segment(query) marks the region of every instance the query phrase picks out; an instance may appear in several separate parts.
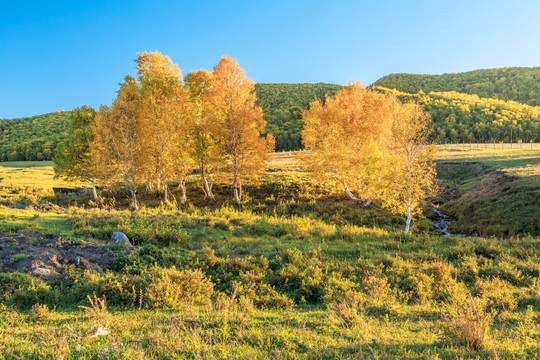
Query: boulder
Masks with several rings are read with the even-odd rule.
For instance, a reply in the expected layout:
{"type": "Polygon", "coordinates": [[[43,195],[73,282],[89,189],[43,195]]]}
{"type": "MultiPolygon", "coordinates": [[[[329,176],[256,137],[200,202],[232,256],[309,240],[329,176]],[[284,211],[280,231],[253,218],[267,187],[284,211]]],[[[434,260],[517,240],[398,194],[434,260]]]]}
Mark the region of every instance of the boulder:
{"type": "Polygon", "coordinates": [[[110,241],[116,243],[123,244],[127,246],[132,246],[128,238],[124,233],[120,232],[113,232],[112,236],[110,241]]]}
{"type": "Polygon", "coordinates": [[[37,267],[32,270],[32,274],[35,276],[42,277],[50,277],[51,275],[51,271],[45,268],[37,267]]]}

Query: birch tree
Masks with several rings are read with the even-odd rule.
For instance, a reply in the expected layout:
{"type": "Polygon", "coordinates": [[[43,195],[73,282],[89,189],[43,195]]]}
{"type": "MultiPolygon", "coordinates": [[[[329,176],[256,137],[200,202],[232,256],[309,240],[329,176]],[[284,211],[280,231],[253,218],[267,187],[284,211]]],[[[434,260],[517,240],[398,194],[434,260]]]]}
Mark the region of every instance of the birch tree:
{"type": "Polygon", "coordinates": [[[95,119],[93,128],[95,135],[93,151],[97,164],[102,170],[101,176],[108,182],[121,182],[126,186],[132,197],[132,206],[136,211],[139,207],[137,199],[137,188],[143,184],[143,170],[142,166],[145,155],[141,146],[147,137],[141,119],[141,109],[140,88],[135,79],[128,75],[120,87],[117,97],[113,103],[112,108],[101,107],[95,119]]]}
{"type": "Polygon", "coordinates": [[[392,129],[392,138],[388,160],[386,176],[386,185],[381,197],[384,206],[396,212],[407,216],[404,234],[409,232],[412,216],[419,212],[421,201],[434,193],[436,173],[434,165],[435,147],[428,145],[427,137],[429,132],[430,117],[416,104],[411,103],[400,106],[396,114],[392,129]]]}
{"type": "Polygon", "coordinates": [[[201,186],[206,198],[216,200],[212,190],[215,169],[219,161],[218,142],[218,137],[216,134],[216,126],[210,115],[209,102],[209,94],[212,82],[212,74],[205,70],[189,72],[184,81],[190,100],[192,117],[191,136],[192,142],[191,155],[198,168],[201,180],[201,186]]]}
{"type": "Polygon", "coordinates": [[[175,152],[178,156],[177,139],[178,122],[185,120],[181,118],[183,102],[186,100],[182,90],[182,77],[181,72],[177,65],[173,64],[170,58],[158,52],[144,52],[136,59],[141,98],[141,114],[145,129],[146,138],[144,144],[144,149],[146,157],[145,169],[148,183],[150,188],[155,187],[159,191],[163,191],[165,203],[169,203],[169,191],[167,182],[179,169],[175,167],[179,158],[175,158],[175,152]]]}
{"type": "Polygon", "coordinates": [[[312,102],[309,110],[304,111],[304,129],[302,133],[305,148],[314,154],[310,157],[304,157],[306,164],[314,176],[321,177],[329,175],[335,179],[343,188],[346,194],[354,201],[367,207],[376,195],[377,187],[381,185],[381,160],[384,156],[390,136],[393,118],[392,114],[397,104],[397,99],[393,96],[384,94],[370,90],[355,82],[340,90],[334,97],[327,97],[324,103],[318,99],[312,102]]]}
{"type": "Polygon", "coordinates": [[[94,138],[93,126],[96,114],[96,112],[93,108],[86,106],[75,108],[71,113],[70,118],[71,128],[67,137],[58,149],[54,159],[55,165],[54,167],[55,177],[60,177],[70,181],[91,181],[94,201],[98,202],[98,196],[96,186],[96,180],[97,172],[96,163],[91,151],[94,138]]]}
{"type": "Polygon", "coordinates": [[[213,76],[211,89],[209,93],[209,98],[211,105],[211,118],[216,124],[216,133],[220,140],[220,149],[225,161],[225,174],[232,183],[234,200],[239,206],[241,203],[243,182],[249,178],[253,178],[265,170],[265,163],[268,158],[272,143],[262,136],[266,123],[264,119],[261,107],[256,106],[256,98],[254,82],[246,78],[245,72],[236,61],[228,57],[222,57],[218,64],[213,68],[213,76]]]}

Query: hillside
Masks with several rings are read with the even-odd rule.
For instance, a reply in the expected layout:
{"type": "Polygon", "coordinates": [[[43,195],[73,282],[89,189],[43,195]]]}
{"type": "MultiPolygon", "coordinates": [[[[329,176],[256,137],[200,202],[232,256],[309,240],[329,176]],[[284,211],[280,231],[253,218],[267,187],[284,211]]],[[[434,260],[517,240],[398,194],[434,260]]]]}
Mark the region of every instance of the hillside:
{"type": "MultiPolygon", "coordinates": [[[[302,124],[301,113],[315,97],[324,98],[326,94],[334,94],[342,86],[330,84],[255,84],[258,97],[258,104],[263,108],[264,116],[268,123],[267,128],[276,138],[276,151],[291,150],[297,150],[301,148],[301,136],[302,124]]],[[[0,120],[0,161],[21,161],[52,160],[57,145],[62,141],[69,126],[69,112],[61,111],[27,118],[8,119],[0,120]]]]}
{"type": "Polygon", "coordinates": [[[21,161],[52,160],[57,145],[62,141],[69,126],[69,112],[61,111],[57,112],[33,116],[28,118],[4,119],[0,119],[0,161],[21,161]]]}
{"type": "Polygon", "coordinates": [[[398,90],[409,93],[427,92],[441,92],[454,91],[469,94],[475,94],[481,97],[495,98],[507,101],[511,100],[534,106],[540,106],[540,67],[507,67],[501,68],[476,70],[462,73],[450,73],[439,75],[430,75],[399,73],[387,75],[376,81],[373,85],[398,90]]]}
{"type": "Polygon", "coordinates": [[[455,92],[436,92],[411,94],[379,87],[375,87],[380,91],[393,92],[403,102],[418,102],[426,112],[430,113],[433,120],[433,129],[431,135],[431,141],[452,142],[476,142],[495,141],[516,142],[520,140],[527,142],[531,140],[536,141],[540,140],[540,108],[522,104],[512,101],[506,101],[486,98],[455,92]]]}
{"type": "MultiPolygon", "coordinates": [[[[415,93],[394,91],[402,101],[418,101],[434,119],[434,127],[431,137],[432,141],[497,141],[540,140],[540,108],[515,102],[492,99],[455,92],[428,92],[427,84],[424,93],[417,94],[416,87],[406,87],[415,93]]],[[[298,150],[302,148],[301,132],[303,127],[302,113],[313,99],[335,94],[341,87],[340,85],[319,83],[315,84],[256,84],[258,104],[262,107],[267,124],[267,131],[276,137],[276,151],[298,150]]],[[[0,120],[0,161],[22,161],[49,160],[53,158],[56,147],[63,138],[69,126],[69,112],[63,111],[25,118],[0,120]]],[[[388,75],[374,84],[382,83],[394,75],[388,75]]],[[[379,86],[380,91],[391,91],[379,86]]]]}
{"type": "Polygon", "coordinates": [[[263,109],[265,118],[267,122],[267,128],[268,132],[274,134],[276,141],[276,151],[282,151],[297,150],[302,148],[301,133],[303,126],[302,115],[302,111],[308,108],[310,102],[316,98],[324,99],[327,94],[332,95],[336,93],[342,87],[340,85],[319,83],[315,84],[302,83],[300,84],[256,84],[256,90],[258,98],[258,103],[263,109]]]}

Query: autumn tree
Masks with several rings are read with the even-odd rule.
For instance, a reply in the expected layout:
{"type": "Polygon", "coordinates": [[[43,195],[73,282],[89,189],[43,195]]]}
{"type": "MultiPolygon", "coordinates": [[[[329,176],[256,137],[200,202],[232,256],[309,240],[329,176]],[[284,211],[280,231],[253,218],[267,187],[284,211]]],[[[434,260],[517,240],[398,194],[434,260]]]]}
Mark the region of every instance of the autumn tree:
{"type": "Polygon", "coordinates": [[[95,155],[97,165],[101,170],[101,177],[108,182],[121,182],[126,186],[131,195],[133,209],[139,209],[137,198],[137,188],[143,184],[143,170],[142,166],[146,155],[143,149],[143,144],[147,137],[141,114],[141,103],[140,88],[136,80],[128,74],[120,88],[111,108],[101,107],[95,119],[93,129],[95,136],[92,150],[95,155]]]}
{"type": "Polygon", "coordinates": [[[54,160],[55,164],[54,169],[55,177],[60,177],[70,181],[91,181],[92,185],[92,193],[95,201],[98,201],[98,196],[96,188],[96,174],[97,172],[95,160],[91,152],[92,143],[94,139],[93,125],[95,120],[96,112],[93,108],[86,106],[82,106],[73,110],[70,115],[70,123],[71,127],[66,138],[61,144],[57,150],[54,160]]]}
{"type": "Polygon", "coordinates": [[[178,124],[186,121],[186,112],[184,108],[187,99],[182,87],[182,77],[181,72],[177,65],[173,64],[170,58],[158,52],[144,52],[136,59],[141,98],[141,114],[146,136],[143,149],[146,155],[144,166],[149,187],[155,187],[159,191],[163,191],[165,202],[169,203],[168,196],[169,192],[167,182],[173,176],[178,176],[182,185],[188,170],[187,165],[183,160],[188,151],[185,147],[184,134],[180,135],[177,131],[185,131],[187,127],[178,124]]]}
{"type": "Polygon", "coordinates": [[[412,216],[418,212],[421,201],[433,194],[436,174],[434,164],[435,148],[428,145],[427,138],[429,131],[430,117],[424,113],[419,105],[411,103],[400,106],[396,112],[392,128],[392,138],[390,144],[390,149],[387,160],[386,173],[386,184],[383,188],[381,199],[384,206],[398,213],[406,214],[407,218],[404,233],[409,233],[412,216]]]}
{"type": "Polygon", "coordinates": [[[218,64],[213,69],[212,85],[209,94],[209,98],[211,106],[211,117],[216,125],[216,133],[220,140],[220,150],[226,161],[225,173],[232,183],[234,200],[239,206],[242,198],[242,185],[245,180],[254,177],[263,171],[271,148],[273,148],[273,142],[261,136],[264,131],[266,123],[263,118],[262,109],[255,104],[257,99],[254,90],[254,82],[246,78],[245,72],[236,61],[228,57],[222,57],[218,64]]]}
{"type": "Polygon", "coordinates": [[[219,160],[218,141],[216,134],[216,125],[210,115],[209,102],[209,94],[212,81],[212,75],[209,71],[203,70],[189,72],[184,81],[186,89],[189,95],[191,106],[192,125],[190,130],[192,143],[191,151],[191,155],[198,168],[201,179],[201,186],[206,198],[216,200],[212,191],[214,171],[219,160]]]}
{"type": "Polygon", "coordinates": [[[380,161],[384,156],[391,133],[394,109],[397,105],[397,99],[393,96],[380,93],[366,88],[360,84],[355,82],[337,92],[335,96],[326,98],[325,103],[317,99],[310,104],[310,109],[303,113],[304,121],[303,140],[305,148],[313,153],[313,156],[305,158],[307,165],[315,176],[323,176],[330,175],[342,186],[346,193],[352,200],[365,206],[369,205],[376,194],[377,188],[380,184],[382,170],[380,161]]]}

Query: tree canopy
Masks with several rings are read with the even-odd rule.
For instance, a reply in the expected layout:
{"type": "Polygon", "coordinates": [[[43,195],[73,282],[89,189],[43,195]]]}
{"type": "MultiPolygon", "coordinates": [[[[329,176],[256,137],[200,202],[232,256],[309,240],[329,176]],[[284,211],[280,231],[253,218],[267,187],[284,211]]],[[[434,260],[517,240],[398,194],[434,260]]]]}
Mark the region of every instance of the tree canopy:
{"type": "Polygon", "coordinates": [[[485,69],[459,73],[450,73],[439,75],[430,75],[399,73],[387,75],[376,81],[373,85],[402,91],[407,93],[430,92],[443,92],[454,91],[467,94],[475,94],[480,97],[493,98],[507,101],[511,100],[533,106],[540,106],[540,67],[507,67],[503,68],[485,69]]]}
{"type": "Polygon", "coordinates": [[[410,94],[378,87],[374,87],[379,91],[393,93],[403,102],[412,102],[420,104],[424,111],[430,114],[433,121],[433,125],[429,137],[430,141],[466,142],[502,141],[540,141],[540,107],[535,107],[511,101],[506,101],[486,98],[455,92],[438,92],[410,94]]]}
{"type": "Polygon", "coordinates": [[[5,119],[0,119],[0,161],[30,161],[53,160],[56,149],[61,142],[65,139],[70,128],[70,111],[59,111],[57,112],[34,116],[27,118],[5,119]]]}

